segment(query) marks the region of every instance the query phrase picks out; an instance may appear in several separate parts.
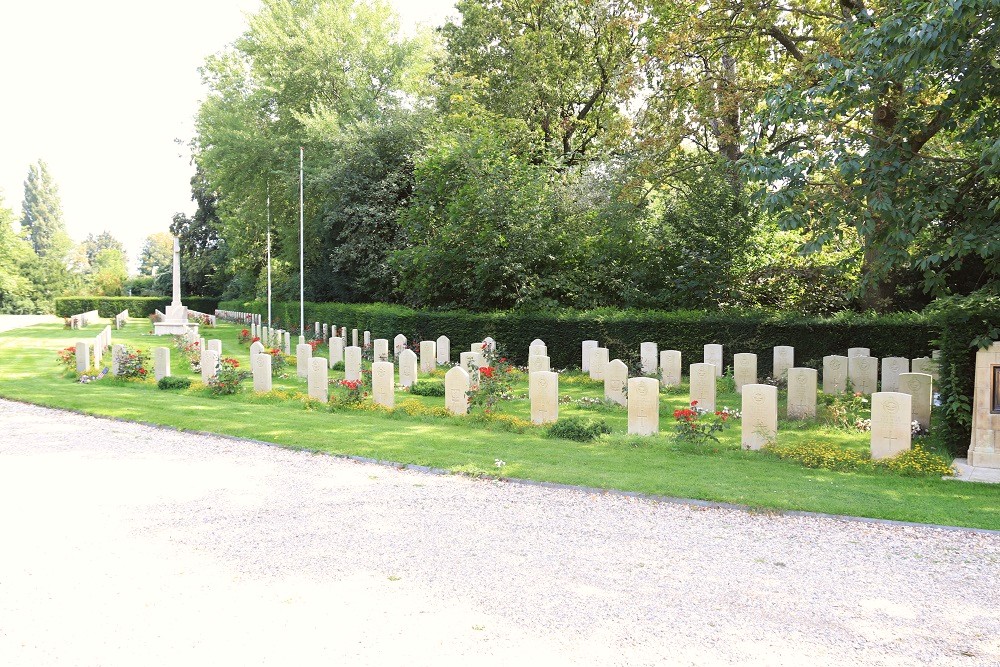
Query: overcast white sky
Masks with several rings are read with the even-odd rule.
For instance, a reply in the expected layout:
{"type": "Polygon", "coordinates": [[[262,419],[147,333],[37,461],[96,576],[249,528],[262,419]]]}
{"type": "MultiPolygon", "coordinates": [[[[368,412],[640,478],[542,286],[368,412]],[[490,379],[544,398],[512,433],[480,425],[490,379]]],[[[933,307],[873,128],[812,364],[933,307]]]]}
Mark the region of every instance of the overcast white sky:
{"type": "MultiPolygon", "coordinates": [[[[174,142],[180,138],[185,144],[193,132],[193,117],[204,94],[197,70],[204,58],[231,43],[245,29],[245,12],[256,12],[260,0],[175,0],[159,3],[124,0],[0,0],[0,197],[19,219],[24,182],[30,163],[43,158],[59,186],[66,225],[74,241],[107,229],[125,244],[133,269],[143,240],[151,233],[166,230],[175,211],[193,212],[188,181],[193,172],[187,147],[174,142]]],[[[399,13],[404,30],[417,24],[440,25],[453,11],[454,0],[390,0],[399,13]]]]}

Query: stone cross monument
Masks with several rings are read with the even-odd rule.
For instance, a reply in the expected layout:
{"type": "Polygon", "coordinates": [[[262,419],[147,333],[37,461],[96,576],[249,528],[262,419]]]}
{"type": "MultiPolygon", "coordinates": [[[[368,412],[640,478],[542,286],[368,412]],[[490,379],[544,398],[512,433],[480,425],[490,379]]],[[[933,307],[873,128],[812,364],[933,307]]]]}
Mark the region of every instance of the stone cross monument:
{"type": "Polygon", "coordinates": [[[175,236],[173,247],[172,303],[166,309],[166,314],[157,311],[160,320],[154,323],[154,331],[156,335],[182,335],[193,329],[195,336],[198,331],[198,323],[188,323],[188,308],[182,305],[180,293],[180,250],[179,241],[175,236]]]}

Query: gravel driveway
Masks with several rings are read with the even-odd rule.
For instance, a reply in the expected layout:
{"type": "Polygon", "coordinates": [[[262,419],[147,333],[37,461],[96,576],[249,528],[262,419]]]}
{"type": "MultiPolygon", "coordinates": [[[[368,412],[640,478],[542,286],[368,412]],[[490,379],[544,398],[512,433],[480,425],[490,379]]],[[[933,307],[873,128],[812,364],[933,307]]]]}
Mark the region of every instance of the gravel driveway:
{"type": "Polygon", "coordinates": [[[541,665],[1000,665],[1000,535],[697,508],[620,497],[398,470],[235,440],[173,432],[0,401],[0,665],[18,665],[541,665]]]}

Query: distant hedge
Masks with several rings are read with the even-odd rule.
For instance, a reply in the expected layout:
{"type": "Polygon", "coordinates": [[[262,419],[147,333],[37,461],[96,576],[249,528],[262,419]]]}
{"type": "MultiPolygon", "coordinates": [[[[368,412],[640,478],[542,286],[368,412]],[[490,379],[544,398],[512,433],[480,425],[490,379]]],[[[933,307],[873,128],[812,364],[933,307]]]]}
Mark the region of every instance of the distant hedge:
{"type": "MultiPolygon", "coordinates": [[[[101,317],[112,317],[128,308],[130,316],[137,317],[146,317],[158,309],[162,312],[171,302],[171,297],[94,297],[81,296],[77,297],[59,297],[55,299],[55,315],[65,317],[96,309],[101,317]]],[[[201,297],[185,297],[181,300],[185,306],[197,311],[212,314],[218,306],[219,300],[215,298],[201,297]]]]}
{"type": "Polygon", "coordinates": [[[944,441],[955,456],[966,456],[971,440],[972,399],[974,387],[975,360],[978,349],[988,346],[1000,336],[1000,296],[980,292],[967,297],[951,297],[937,300],[928,310],[929,317],[939,326],[940,334],[937,344],[941,351],[939,366],[940,375],[939,390],[941,394],[943,419],[941,424],[935,424],[943,430],[944,441]]]}
{"type": "MultiPolygon", "coordinates": [[[[449,336],[453,356],[486,336],[492,336],[516,363],[526,364],[529,343],[537,337],[546,343],[553,368],[580,366],[582,340],[593,339],[610,348],[611,358],[637,359],[641,341],[655,341],[660,349],[680,349],[684,366],[702,360],[704,343],[723,344],[726,364],[731,366],[734,352],[755,352],[758,356],[758,368],[763,377],[772,366],[772,348],[777,345],[794,345],[796,365],[821,368],[823,355],[846,354],[849,347],[869,347],[873,356],[901,356],[909,358],[931,355],[931,341],[938,336],[936,325],[921,314],[899,314],[879,317],[850,314],[826,319],[779,316],[757,313],[730,314],[687,311],[555,310],[548,312],[514,312],[420,311],[394,305],[378,304],[305,303],[306,327],[317,321],[371,331],[373,338],[389,338],[402,332],[410,341],[449,336]]],[[[298,327],[299,306],[297,302],[272,303],[274,326],[292,330],[298,327]]],[[[266,302],[224,301],[219,308],[266,314],[266,302]]]]}

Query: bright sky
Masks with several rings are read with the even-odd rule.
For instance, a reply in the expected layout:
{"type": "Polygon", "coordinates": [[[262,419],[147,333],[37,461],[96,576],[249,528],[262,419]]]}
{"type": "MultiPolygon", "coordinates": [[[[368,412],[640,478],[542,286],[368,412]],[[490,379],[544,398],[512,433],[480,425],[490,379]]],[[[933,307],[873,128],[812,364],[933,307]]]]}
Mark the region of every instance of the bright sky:
{"type": "MultiPolygon", "coordinates": [[[[125,244],[133,270],[143,241],[151,233],[167,230],[174,212],[193,213],[188,182],[193,172],[186,144],[193,134],[193,117],[205,93],[197,71],[206,56],[220,50],[239,36],[245,28],[245,12],[256,12],[260,0],[172,0],[163,4],[130,0],[34,0],[30,2],[0,1],[0,197],[19,219],[24,181],[30,164],[41,158],[58,184],[68,233],[77,241],[106,229],[125,244]]],[[[411,31],[417,24],[438,25],[454,13],[454,0],[389,0],[399,13],[404,31],[411,31]]]]}

